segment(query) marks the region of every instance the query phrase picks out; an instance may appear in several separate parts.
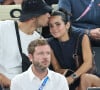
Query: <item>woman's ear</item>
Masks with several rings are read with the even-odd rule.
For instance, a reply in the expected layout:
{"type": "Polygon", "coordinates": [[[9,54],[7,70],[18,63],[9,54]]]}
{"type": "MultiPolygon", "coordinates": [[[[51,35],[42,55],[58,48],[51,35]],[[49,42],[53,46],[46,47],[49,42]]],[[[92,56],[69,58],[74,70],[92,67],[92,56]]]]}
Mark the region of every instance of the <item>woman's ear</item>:
{"type": "Polygon", "coordinates": [[[67,31],[70,27],[70,22],[67,22],[66,25],[66,26],[67,31]]]}

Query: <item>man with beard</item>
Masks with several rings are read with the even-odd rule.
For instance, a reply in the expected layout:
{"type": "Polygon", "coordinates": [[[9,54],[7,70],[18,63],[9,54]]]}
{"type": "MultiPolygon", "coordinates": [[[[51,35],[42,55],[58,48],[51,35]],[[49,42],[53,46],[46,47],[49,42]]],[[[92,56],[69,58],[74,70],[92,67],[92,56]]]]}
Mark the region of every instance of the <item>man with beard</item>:
{"type": "Polygon", "coordinates": [[[69,90],[67,81],[66,80],[64,76],[60,74],[50,70],[48,68],[50,64],[51,58],[51,49],[49,45],[45,39],[38,39],[34,41],[33,41],[29,44],[28,49],[29,57],[32,63],[32,64],[27,71],[14,77],[11,82],[11,86],[10,90],[69,90]]]}

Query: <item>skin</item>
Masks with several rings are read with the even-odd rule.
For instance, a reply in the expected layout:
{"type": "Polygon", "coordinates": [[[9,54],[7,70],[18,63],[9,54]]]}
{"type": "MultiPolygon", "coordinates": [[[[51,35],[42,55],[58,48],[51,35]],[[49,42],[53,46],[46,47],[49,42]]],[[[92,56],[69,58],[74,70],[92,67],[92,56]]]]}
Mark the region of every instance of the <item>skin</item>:
{"type": "Polygon", "coordinates": [[[68,30],[67,27],[68,29],[70,25],[68,24],[70,23],[64,24],[64,22],[62,21],[60,16],[52,16],[50,19],[49,24],[50,28],[50,32],[53,36],[61,41],[65,41],[69,39],[68,32],[67,34],[68,31],[66,33],[66,28],[68,30]]]}
{"type": "Polygon", "coordinates": [[[100,40],[100,28],[95,28],[97,29],[92,29],[90,32],[91,37],[94,39],[100,40]]]}
{"type": "Polygon", "coordinates": [[[24,0],[13,0],[15,4],[21,4],[23,1],[24,0]]]}
{"type": "Polygon", "coordinates": [[[50,18],[50,14],[48,13],[44,13],[46,14],[39,16],[37,19],[37,23],[36,21],[37,27],[39,27],[48,26],[49,18],[50,18]]]}
{"type": "Polygon", "coordinates": [[[100,87],[100,78],[95,75],[89,74],[83,74],[81,77],[82,81],[81,79],[79,90],[85,90],[89,87],[100,87]]]}

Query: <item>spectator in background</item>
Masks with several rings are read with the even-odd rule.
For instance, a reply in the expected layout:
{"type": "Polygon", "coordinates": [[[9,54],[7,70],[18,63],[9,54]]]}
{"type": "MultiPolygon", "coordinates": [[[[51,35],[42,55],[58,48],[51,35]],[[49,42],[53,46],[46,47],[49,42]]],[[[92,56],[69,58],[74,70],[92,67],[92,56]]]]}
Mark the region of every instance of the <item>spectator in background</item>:
{"type": "MultiPolygon", "coordinates": [[[[91,69],[92,65],[92,54],[90,46],[90,42],[88,36],[85,34],[81,34],[81,33],[78,35],[72,35],[72,30],[69,19],[69,15],[66,11],[62,9],[63,10],[58,11],[54,11],[51,15],[49,23],[50,31],[50,32],[53,37],[48,40],[49,43],[52,49],[52,57],[51,64],[54,70],[57,72],[61,73],[66,76],[66,80],[67,79],[70,86],[70,90],[75,90],[79,85],[80,80],[79,79],[81,76],[82,75],[86,73],[87,71],[91,69]],[[78,44],[78,53],[83,59],[82,63],[83,62],[80,66],[81,67],[77,67],[75,63],[76,63],[73,57],[74,53],[75,55],[76,44],[78,39],[79,39],[78,44]],[[69,74],[67,72],[66,74],[68,68],[70,70],[72,71],[73,71],[73,72],[69,74]]],[[[80,88],[79,90],[81,90],[80,88]]]]}
{"type": "Polygon", "coordinates": [[[75,33],[82,32],[88,34],[88,35],[90,38],[93,46],[100,46],[100,18],[99,20],[100,14],[100,0],[59,0],[59,8],[63,8],[65,9],[70,13],[72,13],[72,16],[70,16],[70,19],[72,23],[73,29],[74,27],[74,31],[75,33]],[[78,4],[78,5],[76,4],[77,2],[78,4]]]}
{"type": "Polygon", "coordinates": [[[48,68],[50,64],[51,58],[51,49],[49,45],[45,39],[41,39],[37,40],[39,39],[36,40],[31,42],[29,45],[28,49],[29,57],[32,62],[32,64],[29,69],[25,72],[16,76],[15,75],[15,79],[14,77],[11,82],[11,86],[10,90],[69,90],[67,81],[66,81],[65,77],[60,74],[54,72],[48,69],[48,68]]]}
{"type": "MultiPolygon", "coordinates": [[[[11,20],[7,20],[5,21],[0,21],[0,85],[4,87],[2,88],[9,87],[10,85],[10,80],[16,75],[20,73],[22,73],[22,60],[18,46],[16,33],[15,28],[15,21],[11,20]]],[[[43,0],[26,0],[21,4],[22,6],[22,10],[21,15],[19,19],[19,21],[16,21],[18,25],[18,29],[20,37],[21,41],[20,39],[22,50],[22,51],[25,55],[29,54],[27,52],[27,47],[29,43],[33,40],[40,38],[40,34],[36,32],[36,29],[43,26],[47,26],[50,16],[49,12],[51,12],[52,8],[46,4],[43,0]]]]}

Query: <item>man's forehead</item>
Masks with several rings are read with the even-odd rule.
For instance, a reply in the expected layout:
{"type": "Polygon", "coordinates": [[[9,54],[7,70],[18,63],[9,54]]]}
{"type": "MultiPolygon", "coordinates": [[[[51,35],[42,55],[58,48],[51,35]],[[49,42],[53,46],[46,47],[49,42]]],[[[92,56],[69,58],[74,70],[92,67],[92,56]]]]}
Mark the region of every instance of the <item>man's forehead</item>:
{"type": "Polygon", "coordinates": [[[50,46],[48,45],[38,45],[40,46],[36,46],[35,49],[36,50],[41,49],[41,50],[50,49],[50,46]],[[45,48],[46,49],[44,49],[44,48],[45,48]]]}

